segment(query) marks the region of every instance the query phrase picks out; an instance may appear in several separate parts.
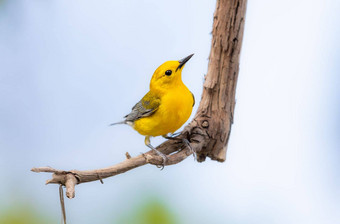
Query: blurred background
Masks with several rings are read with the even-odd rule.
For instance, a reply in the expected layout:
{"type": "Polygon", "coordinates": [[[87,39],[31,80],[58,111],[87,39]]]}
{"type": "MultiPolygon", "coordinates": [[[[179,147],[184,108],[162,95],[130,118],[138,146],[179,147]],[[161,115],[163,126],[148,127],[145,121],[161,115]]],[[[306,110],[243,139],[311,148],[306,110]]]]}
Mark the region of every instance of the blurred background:
{"type": "MultiPolygon", "coordinates": [[[[112,178],[105,179],[103,186],[99,181],[76,186],[76,199],[66,199],[67,216],[69,223],[199,223],[338,223],[340,219],[339,171],[340,153],[340,43],[340,2],[336,0],[255,0],[248,3],[239,78],[237,89],[235,117],[225,164],[208,160],[199,164],[190,157],[178,165],[167,167],[162,171],[153,166],[148,165],[112,178]]],[[[207,69],[215,1],[194,0],[150,1],[105,0],[101,1],[33,0],[0,0],[0,224],[61,223],[61,214],[57,185],[43,185],[50,175],[30,172],[31,167],[49,166],[59,169],[75,169],[84,170],[106,167],[124,160],[126,150],[133,156],[147,151],[142,136],[127,126],[107,127],[111,123],[120,120],[147,91],[150,79],[155,69],[166,60],[178,60],[194,52],[195,55],[184,68],[183,79],[199,101],[202,90],[203,78],[207,69]]],[[[154,138],[154,146],[162,142],[163,138],[154,138]]]]}

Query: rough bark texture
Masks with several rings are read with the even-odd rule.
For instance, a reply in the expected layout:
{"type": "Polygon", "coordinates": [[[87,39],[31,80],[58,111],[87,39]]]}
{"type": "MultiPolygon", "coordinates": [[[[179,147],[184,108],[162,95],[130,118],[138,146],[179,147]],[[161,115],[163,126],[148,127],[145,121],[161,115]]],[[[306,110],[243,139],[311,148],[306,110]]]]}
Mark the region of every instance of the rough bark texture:
{"type": "Polygon", "coordinates": [[[208,137],[206,140],[206,144],[198,153],[198,161],[204,161],[207,156],[214,160],[222,162],[226,160],[226,154],[227,146],[233,122],[235,103],[235,93],[239,69],[239,63],[240,53],[243,36],[246,6],[246,1],[226,0],[218,0],[214,16],[214,22],[212,34],[212,42],[209,60],[208,72],[205,79],[202,97],[197,114],[194,119],[197,123],[189,125],[195,125],[205,132],[208,137]]]}
{"type": "MultiPolygon", "coordinates": [[[[172,165],[180,162],[192,154],[192,151],[196,152],[197,157],[197,161],[202,162],[208,157],[214,160],[221,162],[225,161],[227,146],[232,126],[235,104],[235,93],[239,68],[239,62],[241,46],[243,35],[246,6],[246,0],[217,0],[216,9],[214,15],[211,50],[209,60],[208,72],[205,78],[203,93],[199,107],[194,119],[190,124],[185,127],[179,138],[186,138],[190,141],[191,149],[185,146],[181,141],[169,140],[157,147],[158,150],[167,155],[168,159],[166,165],[172,165]]],[[[65,185],[67,197],[72,198],[76,195],[74,188],[76,184],[100,180],[103,184],[102,179],[120,174],[135,168],[149,163],[156,165],[162,164],[162,159],[151,151],[142,155],[132,158],[127,154],[127,159],[120,163],[106,168],[86,171],[80,171],[76,170],[66,171],[58,170],[48,167],[33,168],[32,171],[37,172],[49,172],[53,173],[52,179],[47,181],[47,185],[51,183],[65,185]]]]}

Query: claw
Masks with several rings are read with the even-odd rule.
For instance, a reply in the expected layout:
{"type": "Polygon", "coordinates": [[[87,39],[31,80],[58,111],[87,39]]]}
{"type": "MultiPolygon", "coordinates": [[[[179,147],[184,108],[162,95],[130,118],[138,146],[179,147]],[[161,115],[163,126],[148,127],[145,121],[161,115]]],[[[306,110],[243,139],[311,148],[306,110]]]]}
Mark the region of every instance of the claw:
{"type": "Polygon", "coordinates": [[[191,146],[189,140],[184,138],[183,137],[182,141],[185,146],[189,148],[190,151],[193,155],[195,161],[196,159],[196,153],[191,146]]]}
{"type": "MultiPolygon", "coordinates": [[[[163,137],[170,140],[177,140],[182,141],[183,145],[184,145],[189,148],[190,151],[193,155],[195,161],[196,159],[196,153],[191,146],[189,140],[185,138],[183,138],[173,137],[173,135],[169,136],[165,135],[163,137]]],[[[179,152],[183,150],[182,146],[178,151],[179,152]]]]}
{"type": "Polygon", "coordinates": [[[162,153],[152,146],[150,142],[150,136],[146,136],[145,141],[146,146],[147,146],[155,152],[156,152],[158,156],[162,157],[163,161],[162,165],[156,165],[157,168],[161,168],[161,170],[163,170],[165,165],[166,165],[166,163],[168,159],[165,154],[162,153]]]}
{"type": "Polygon", "coordinates": [[[165,155],[154,148],[153,150],[161,157],[162,157],[163,161],[162,165],[156,165],[158,169],[159,167],[162,171],[163,170],[165,166],[168,159],[166,156],[167,155],[165,155]]]}

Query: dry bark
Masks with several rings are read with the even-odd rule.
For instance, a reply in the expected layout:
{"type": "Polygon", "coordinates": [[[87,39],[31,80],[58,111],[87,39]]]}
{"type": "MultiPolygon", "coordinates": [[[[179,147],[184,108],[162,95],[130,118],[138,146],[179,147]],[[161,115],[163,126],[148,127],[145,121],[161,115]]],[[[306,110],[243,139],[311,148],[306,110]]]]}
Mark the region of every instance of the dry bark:
{"type": "MultiPolygon", "coordinates": [[[[247,0],[217,0],[213,26],[211,52],[210,51],[208,70],[203,87],[203,93],[198,110],[193,120],[190,124],[186,126],[179,137],[188,139],[192,148],[196,153],[197,161],[202,162],[208,157],[212,159],[221,162],[225,161],[227,146],[233,122],[235,103],[235,93],[239,69],[239,62],[244,26],[246,6],[247,0]]],[[[84,171],[73,170],[69,171],[58,170],[48,167],[33,168],[32,171],[37,172],[49,172],[53,173],[52,179],[47,181],[46,185],[51,183],[65,185],[67,197],[72,198],[75,196],[75,185],[82,183],[100,180],[103,184],[102,179],[120,174],[135,168],[148,164],[158,165],[162,164],[162,159],[151,151],[139,156],[131,158],[127,153],[127,159],[120,163],[106,168],[94,170],[84,171]]],[[[169,157],[166,165],[177,164],[192,154],[192,151],[181,142],[174,140],[168,140],[156,148],[169,157]]]]}

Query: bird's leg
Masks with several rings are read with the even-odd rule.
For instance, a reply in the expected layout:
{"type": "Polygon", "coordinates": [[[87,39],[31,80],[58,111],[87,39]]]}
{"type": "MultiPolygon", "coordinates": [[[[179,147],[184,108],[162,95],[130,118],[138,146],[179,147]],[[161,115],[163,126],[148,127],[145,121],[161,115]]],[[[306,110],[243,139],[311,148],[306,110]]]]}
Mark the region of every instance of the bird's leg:
{"type": "Polygon", "coordinates": [[[145,139],[145,145],[147,146],[154,151],[161,157],[162,157],[163,161],[163,164],[161,166],[157,165],[158,168],[162,168],[160,169],[163,170],[167,160],[168,160],[165,154],[162,153],[152,146],[150,140],[150,136],[146,136],[145,139]]]}
{"type": "MultiPolygon", "coordinates": [[[[188,147],[193,154],[194,159],[196,159],[196,153],[191,146],[189,140],[185,138],[173,137],[174,135],[176,136],[180,135],[176,133],[169,136],[167,135],[163,135],[163,137],[169,140],[175,140],[180,141],[187,147],[188,147]]],[[[181,147],[179,151],[183,150],[182,149],[181,147]]]]}

